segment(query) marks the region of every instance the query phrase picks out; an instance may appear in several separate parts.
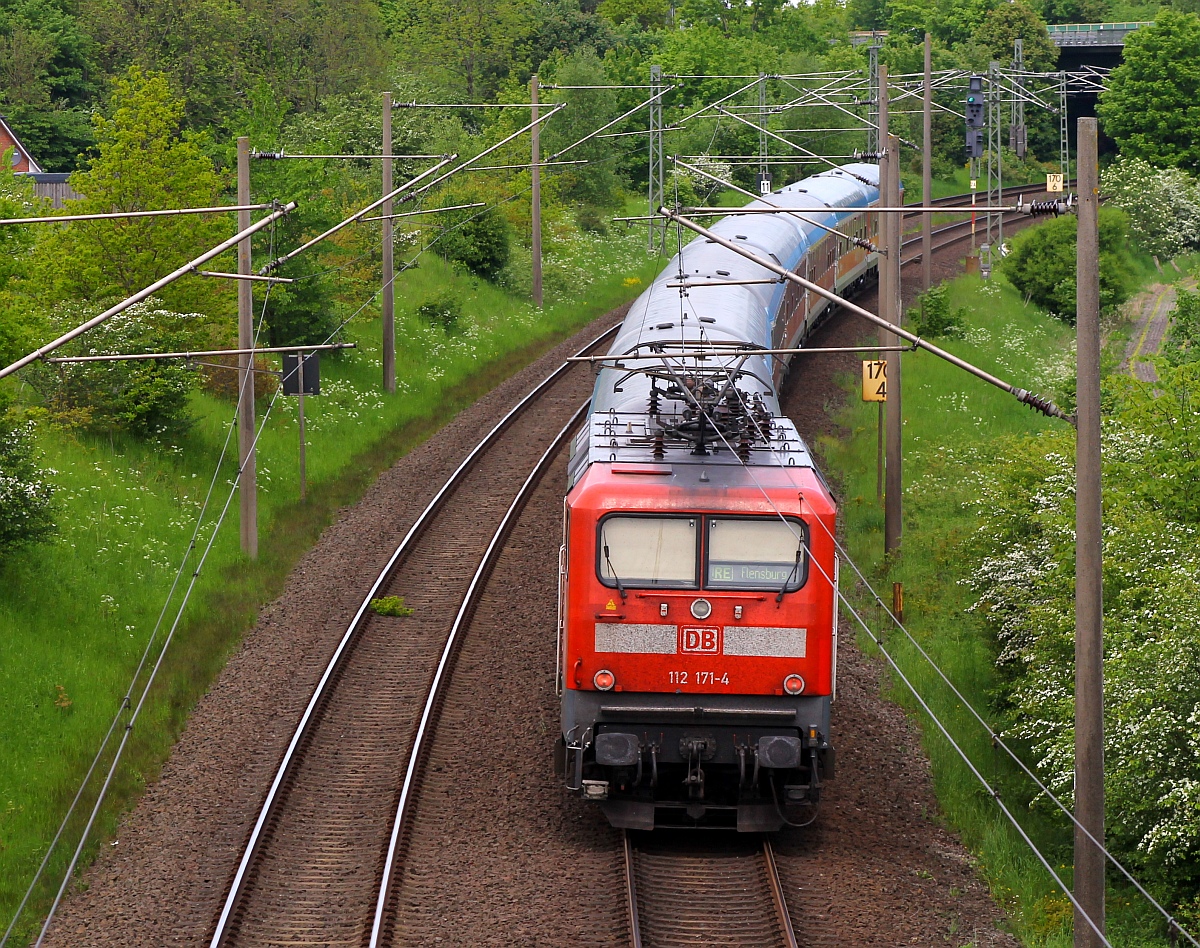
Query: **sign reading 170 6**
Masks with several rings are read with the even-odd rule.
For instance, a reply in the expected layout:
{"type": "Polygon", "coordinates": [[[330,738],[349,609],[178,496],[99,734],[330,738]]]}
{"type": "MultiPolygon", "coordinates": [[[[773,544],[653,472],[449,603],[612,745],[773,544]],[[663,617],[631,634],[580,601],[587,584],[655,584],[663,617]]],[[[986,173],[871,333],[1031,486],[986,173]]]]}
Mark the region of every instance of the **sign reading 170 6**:
{"type": "Polygon", "coordinates": [[[863,360],[862,365],[862,401],[867,402],[886,402],[886,360],[863,360]]]}

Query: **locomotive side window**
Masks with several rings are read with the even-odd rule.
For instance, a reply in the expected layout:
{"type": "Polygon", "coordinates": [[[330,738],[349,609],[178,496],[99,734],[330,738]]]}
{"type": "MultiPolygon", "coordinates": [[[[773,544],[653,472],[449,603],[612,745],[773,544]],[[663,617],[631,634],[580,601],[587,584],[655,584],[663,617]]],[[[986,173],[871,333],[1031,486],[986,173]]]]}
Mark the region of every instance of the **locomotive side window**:
{"type": "Polygon", "coordinates": [[[790,518],[785,522],[778,518],[742,518],[710,517],[707,522],[706,588],[718,589],[795,591],[805,584],[808,570],[808,529],[802,521],[790,518]]]}
{"type": "Polygon", "coordinates": [[[697,588],[698,519],[693,517],[608,516],[600,522],[597,570],[601,581],[609,587],[648,587],[697,588]]]}

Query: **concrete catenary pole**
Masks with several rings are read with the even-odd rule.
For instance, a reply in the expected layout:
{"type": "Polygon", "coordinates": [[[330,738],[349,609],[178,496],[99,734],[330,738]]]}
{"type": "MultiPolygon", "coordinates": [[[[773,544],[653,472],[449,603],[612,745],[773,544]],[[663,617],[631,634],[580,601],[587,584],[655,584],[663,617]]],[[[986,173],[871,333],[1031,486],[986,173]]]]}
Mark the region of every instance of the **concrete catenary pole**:
{"type": "MultiPolygon", "coordinates": [[[[253,353],[244,352],[239,355],[239,399],[238,422],[240,473],[239,477],[241,550],[251,559],[256,559],[258,554],[255,442],[255,411],[253,353]]],[[[238,331],[239,349],[250,350],[254,345],[252,282],[247,280],[238,280],[238,331]]],[[[237,181],[239,206],[250,204],[249,137],[239,137],[237,141],[237,181]]],[[[238,273],[244,275],[252,274],[251,238],[247,237],[238,244],[238,273]]],[[[250,227],[250,211],[238,211],[238,230],[243,231],[250,227]]]]}
{"type": "MultiPolygon", "coordinates": [[[[890,165],[886,147],[889,126],[886,64],[880,64],[873,56],[873,75],[875,82],[874,118],[877,123],[874,130],[876,147],[879,154],[879,206],[886,206],[888,191],[887,179],[890,165]]],[[[886,305],[884,301],[889,295],[887,288],[891,270],[887,267],[888,239],[888,214],[878,214],[879,226],[878,242],[883,252],[878,257],[879,262],[877,266],[879,307],[882,314],[886,305]]],[[[884,496],[885,435],[886,403],[880,403],[878,407],[877,428],[877,500],[882,501],[884,496]]],[[[891,345],[892,334],[880,328],[879,337],[881,348],[891,345]]]]}
{"type": "MultiPolygon", "coordinates": [[[[1103,844],[1105,832],[1105,803],[1103,735],[1102,539],[1099,288],[1097,119],[1079,118],[1077,128],[1079,195],[1077,257],[1077,445],[1076,468],[1076,654],[1075,745],[1075,807],[1074,872],[1076,900],[1100,931],[1105,930],[1105,857],[1101,848],[1087,838],[1080,826],[1103,844]]],[[[1101,940],[1076,909],[1074,940],[1075,948],[1100,948],[1101,940]]]]}
{"type": "MultiPolygon", "coordinates": [[[[393,202],[387,199],[382,208],[382,282],[382,336],[383,388],[386,393],[396,393],[395,343],[394,256],[394,239],[393,202]]],[[[393,189],[393,162],[390,157],[393,152],[392,119],[393,106],[391,93],[384,93],[382,107],[382,193],[387,196],[393,189]]]]}
{"type": "MultiPolygon", "coordinates": [[[[928,207],[932,199],[931,188],[932,112],[931,49],[931,36],[926,32],[924,40],[923,133],[922,177],[922,201],[928,207]]],[[[922,290],[930,289],[932,278],[932,233],[931,214],[927,212],[922,215],[922,290]]]]}
{"type": "Polygon", "coordinates": [[[533,125],[531,131],[531,175],[532,179],[531,212],[532,297],[535,305],[541,308],[543,303],[542,244],[541,219],[540,141],[539,104],[539,80],[536,74],[531,77],[530,83],[533,125]]]}
{"type": "MultiPolygon", "coordinates": [[[[893,347],[886,355],[887,398],[886,408],[885,527],[885,553],[892,555],[899,551],[902,533],[902,398],[901,353],[894,350],[900,340],[889,332],[889,346],[893,347]]],[[[901,276],[902,215],[894,213],[884,215],[888,232],[886,265],[889,272],[887,301],[881,312],[884,318],[898,326],[902,325],[901,276]]],[[[900,206],[899,153],[899,139],[890,133],[885,140],[889,157],[888,190],[885,200],[888,207],[900,206]]]]}

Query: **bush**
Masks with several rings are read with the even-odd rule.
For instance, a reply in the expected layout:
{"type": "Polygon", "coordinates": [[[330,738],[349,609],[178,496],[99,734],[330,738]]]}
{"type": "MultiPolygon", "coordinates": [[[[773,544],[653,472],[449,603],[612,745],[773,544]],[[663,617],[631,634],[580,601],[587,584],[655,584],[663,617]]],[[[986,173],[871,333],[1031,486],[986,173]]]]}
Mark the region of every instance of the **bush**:
{"type": "MultiPolygon", "coordinates": [[[[142,438],[159,437],[175,439],[189,427],[188,398],[198,375],[193,368],[172,360],[71,363],[38,367],[26,376],[45,399],[51,415],[60,425],[102,432],[123,431],[142,438]]],[[[152,308],[150,302],[135,306],[94,328],[77,341],[62,348],[63,355],[132,354],[202,348],[206,340],[203,317],[182,315],[152,308]]],[[[59,313],[56,320],[64,326],[77,324],[89,315],[73,311],[59,313]]]]}
{"type": "Polygon", "coordinates": [[[434,245],[435,251],[445,259],[461,264],[470,272],[493,282],[507,264],[510,254],[510,232],[507,220],[497,208],[491,207],[456,224],[448,226],[434,245]]]}
{"type": "Polygon", "coordinates": [[[42,539],[54,531],[52,497],[55,489],[48,479],[55,471],[42,469],[36,464],[33,437],[33,422],[19,422],[0,405],[0,554],[22,545],[42,539]]]}
{"type": "MultiPolygon", "coordinates": [[[[1191,422],[1200,393],[1200,363],[1176,368],[1162,367],[1154,384],[1122,376],[1106,382],[1106,402],[1113,408],[1104,429],[1104,701],[1108,845],[1122,861],[1160,889],[1164,901],[1183,902],[1194,916],[1200,880],[1200,580],[1200,558],[1195,540],[1200,522],[1200,432],[1191,422]]],[[[975,564],[969,583],[978,597],[974,608],[996,638],[1008,735],[1024,743],[1044,781],[1070,806],[1074,763],[1074,441],[1072,433],[1056,431],[1008,441],[978,473],[980,529],[965,542],[975,564]]]]}
{"type": "Polygon", "coordinates": [[[1176,305],[1171,315],[1167,336],[1163,346],[1163,357],[1174,366],[1194,362],[1200,362],[1200,293],[1179,289],[1176,305]]]}
{"type": "Polygon", "coordinates": [[[918,297],[919,307],[910,324],[911,331],[921,336],[930,337],[956,337],[962,335],[965,325],[965,313],[963,309],[951,307],[949,299],[949,287],[944,283],[930,289],[918,297]]]}
{"type": "Polygon", "coordinates": [[[452,333],[457,329],[461,314],[461,301],[451,292],[445,292],[427,300],[416,308],[417,314],[432,325],[440,326],[447,334],[452,333]]]}
{"type": "MultiPolygon", "coordinates": [[[[1075,215],[1066,215],[1026,230],[1013,239],[1013,250],[1001,264],[1002,271],[1019,291],[1035,304],[1073,325],[1076,317],[1076,251],[1078,222],[1075,215]]],[[[1100,303],[1103,310],[1112,311],[1128,298],[1132,290],[1129,274],[1134,269],[1127,244],[1128,220],[1124,212],[1114,208],[1101,208],[1099,216],[1100,272],[1100,303]]]]}

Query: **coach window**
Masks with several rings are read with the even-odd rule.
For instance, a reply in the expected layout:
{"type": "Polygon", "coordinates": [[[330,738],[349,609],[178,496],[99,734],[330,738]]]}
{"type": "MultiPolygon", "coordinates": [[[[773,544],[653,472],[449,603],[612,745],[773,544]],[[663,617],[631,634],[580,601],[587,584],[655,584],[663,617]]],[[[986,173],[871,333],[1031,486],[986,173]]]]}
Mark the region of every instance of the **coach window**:
{"type": "Polygon", "coordinates": [[[644,588],[697,588],[698,519],[694,517],[652,517],[615,515],[604,518],[600,524],[597,563],[598,576],[606,586],[644,588]]]}
{"type": "Polygon", "coordinates": [[[805,584],[808,570],[808,529],[802,521],[792,518],[785,520],[775,517],[741,518],[711,517],[708,521],[706,587],[716,589],[795,591],[805,584]]]}

